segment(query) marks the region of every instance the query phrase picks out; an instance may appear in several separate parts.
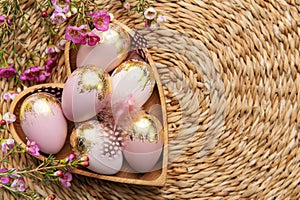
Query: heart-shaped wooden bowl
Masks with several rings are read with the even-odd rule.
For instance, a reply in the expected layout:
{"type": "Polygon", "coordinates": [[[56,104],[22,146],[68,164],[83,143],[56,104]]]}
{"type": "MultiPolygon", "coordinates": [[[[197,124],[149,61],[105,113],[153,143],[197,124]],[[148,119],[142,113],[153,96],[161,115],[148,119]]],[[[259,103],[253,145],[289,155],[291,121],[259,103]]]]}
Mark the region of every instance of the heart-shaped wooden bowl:
{"type": "MultiPolygon", "coordinates": [[[[155,77],[156,83],[155,88],[152,95],[143,107],[145,111],[149,111],[151,105],[160,104],[163,129],[163,151],[159,160],[153,170],[153,171],[145,173],[135,173],[126,162],[126,160],[124,160],[122,168],[116,175],[104,175],[96,173],[85,168],[74,168],[73,173],[94,178],[123,183],[143,185],[160,186],[164,185],[166,180],[167,167],[168,153],[167,149],[168,143],[168,132],[167,123],[166,106],[162,86],[158,72],[154,63],[147,49],[143,48],[135,49],[134,52],[151,66],[155,77]]],[[[15,98],[10,107],[10,112],[16,115],[17,119],[14,123],[10,124],[10,130],[15,140],[19,143],[25,146],[26,142],[26,137],[21,127],[19,116],[21,106],[26,97],[34,93],[41,92],[47,92],[53,94],[60,100],[64,85],[63,83],[59,84],[55,83],[47,83],[45,84],[35,85],[24,90],[15,98]]],[[[68,74],[69,76],[76,67],[76,59],[77,51],[70,48],[70,43],[67,43],[65,49],[65,63],[68,70],[68,74]]],[[[68,135],[64,146],[61,151],[54,155],[56,159],[61,159],[72,153],[69,137],[74,126],[73,122],[68,122],[68,135]]],[[[134,38],[133,31],[123,24],[119,23],[118,21],[114,20],[115,23],[123,27],[130,34],[132,41],[134,38]]],[[[42,154],[37,159],[43,160],[49,155],[42,154]]]]}

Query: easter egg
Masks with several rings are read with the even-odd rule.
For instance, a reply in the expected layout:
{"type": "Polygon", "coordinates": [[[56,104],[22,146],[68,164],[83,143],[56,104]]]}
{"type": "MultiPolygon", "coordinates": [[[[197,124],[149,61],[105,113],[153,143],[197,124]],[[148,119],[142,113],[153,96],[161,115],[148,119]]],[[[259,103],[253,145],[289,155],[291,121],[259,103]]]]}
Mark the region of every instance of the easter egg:
{"type": "Polygon", "coordinates": [[[127,32],[123,28],[118,25],[111,23],[109,28],[106,32],[101,32],[96,29],[95,28],[92,32],[96,34],[100,37],[100,42],[94,46],[84,45],[80,45],[77,55],[76,62],[77,67],[84,66],[82,65],[92,64],[100,67],[106,71],[109,72],[119,65],[126,57],[130,49],[130,38],[127,32]]]}
{"type": "Polygon", "coordinates": [[[74,151],[78,154],[83,155],[87,155],[89,158],[89,164],[88,169],[101,174],[111,175],[117,173],[121,169],[123,162],[123,157],[120,146],[121,138],[118,131],[113,131],[111,126],[106,125],[102,124],[95,120],[91,120],[82,123],[77,127],[73,129],[70,139],[71,145],[74,151]]]}
{"type": "Polygon", "coordinates": [[[153,91],[155,83],[155,79],[150,65],[142,61],[130,60],[132,61],[126,61],[116,68],[113,72],[111,76],[113,89],[111,97],[111,105],[113,114],[115,119],[119,119],[122,114],[123,116],[125,112],[129,113],[133,110],[140,108],[147,101],[151,95],[153,91]]]}
{"type": "Polygon", "coordinates": [[[67,121],[64,116],[61,107],[60,102],[55,97],[47,93],[42,92],[29,95],[23,102],[20,109],[20,123],[24,133],[30,141],[36,141],[41,151],[47,154],[55,154],[59,152],[63,146],[65,142],[67,134],[67,121]]]}
{"type": "Polygon", "coordinates": [[[96,116],[98,112],[106,106],[111,92],[111,82],[110,75],[102,69],[92,65],[87,65],[78,68],[72,72],[72,73],[68,78],[64,86],[62,94],[62,106],[63,112],[67,119],[76,122],[84,121],[96,116]]]}
{"type": "Polygon", "coordinates": [[[143,173],[151,171],[159,159],[161,154],[163,145],[162,136],[162,127],[158,119],[151,115],[145,113],[142,114],[133,121],[131,127],[125,140],[124,141],[123,154],[126,159],[128,163],[134,170],[138,172],[143,173]]]}

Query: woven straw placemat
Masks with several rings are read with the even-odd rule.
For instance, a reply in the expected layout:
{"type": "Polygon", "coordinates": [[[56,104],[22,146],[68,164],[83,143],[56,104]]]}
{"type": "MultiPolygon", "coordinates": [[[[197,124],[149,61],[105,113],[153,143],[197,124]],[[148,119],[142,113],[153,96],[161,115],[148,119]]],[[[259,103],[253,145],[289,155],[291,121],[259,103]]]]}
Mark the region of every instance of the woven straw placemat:
{"type": "MultiPolygon", "coordinates": [[[[58,184],[42,185],[38,182],[28,182],[29,186],[43,196],[55,193],[58,199],[222,199],[300,199],[300,134],[299,130],[300,116],[300,96],[299,92],[300,80],[300,4],[299,0],[277,1],[244,0],[238,1],[160,0],[154,2],[154,6],[168,16],[168,20],[160,30],[145,33],[149,40],[150,51],[158,68],[165,93],[167,106],[169,130],[169,160],[166,185],[162,187],[150,187],[122,184],[98,180],[77,175],[72,182],[72,187],[67,189],[58,184]]],[[[27,45],[42,52],[46,49],[47,34],[38,18],[39,14],[32,5],[33,0],[21,2],[21,9],[26,12],[32,21],[34,32],[30,35],[18,35],[27,41],[27,45]]],[[[103,1],[103,8],[108,9],[117,19],[130,27],[142,28],[143,24],[142,19],[137,15],[128,15],[119,2],[120,1],[103,1]]],[[[47,82],[64,82],[66,79],[63,56],[61,56],[59,64],[52,76],[47,82]]],[[[23,155],[11,159],[12,166],[22,167],[38,162],[33,157],[23,155]]],[[[15,80],[8,81],[1,79],[1,95],[11,87],[15,80]]],[[[7,112],[11,102],[1,101],[1,113],[7,112]]],[[[1,192],[0,199],[13,199],[9,193],[1,192]]],[[[7,49],[13,50],[10,44],[5,44],[7,49]]],[[[4,137],[10,137],[7,132],[4,137]]]]}

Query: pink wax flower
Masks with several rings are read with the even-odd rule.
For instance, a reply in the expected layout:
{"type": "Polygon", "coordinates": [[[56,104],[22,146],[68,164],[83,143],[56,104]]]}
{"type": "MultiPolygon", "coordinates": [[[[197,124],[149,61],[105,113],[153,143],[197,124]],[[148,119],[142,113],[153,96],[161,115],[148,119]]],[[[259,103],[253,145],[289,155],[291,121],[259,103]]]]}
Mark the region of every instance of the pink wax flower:
{"type": "Polygon", "coordinates": [[[67,19],[66,15],[64,13],[60,12],[55,12],[51,15],[50,20],[55,24],[60,24],[66,21],[67,19]]]}
{"type": "Polygon", "coordinates": [[[26,151],[30,154],[36,157],[40,156],[40,149],[38,145],[35,141],[29,141],[28,139],[26,146],[26,151]]]}
{"type": "Polygon", "coordinates": [[[8,151],[14,148],[15,142],[13,139],[5,139],[1,140],[1,148],[2,152],[4,155],[7,154],[8,151]]]}
{"type": "MultiPolygon", "coordinates": [[[[6,185],[10,183],[10,177],[7,175],[3,175],[5,176],[1,176],[0,181],[2,184],[6,185]]],[[[7,172],[9,170],[6,168],[0,168],[0,174],[3,173],[7,172]]],[[[0,189],[2,187],[0,184],[0,189]]]]}
{"type": "Polygon", "coordinates": [[[144,17],[149,20],[151,20],[155,19],[156,15],[157,15],[157,11],[154,9],[156,8],[150,7],[148,8],[144,11],[144,17]]]}
{"type": "Polygon", "coordinates": [[[3,98],[6,100],[11,100],[9,99],[13,100],[18,94],[18,92],[14,91],[9,91],[3,94],[3,98]]]}
{"type": "Polygon", "coordinates": [[[25,191],[26,187],[25,189],[25,181],[23,177],[19,177],[15,179],[14,179],[11,185],[11,188],[15,190],[16,191],[22,192],[25,191]]]}
{"type": "Polygon", "coordinates": [[[66,40],[71,41],[76,44],[81,43],[85,36],[85,35],[82,31],[83,27],[69,26],[66,28],[66,32],[65,36],[66,40]]]}
{"type": "Polygon", "coordinates": [[[56,12],[61,13],[67,13],[69,11],[70,5],[70,0],[53,0],[51,1],[56,12]]]}
{"type": "Polygon", "coordinates": [[[70,182],[72,181],[72,174],[69,172],[65,172],[59,179],[60,183],[65,187],[68,188],[72,185],[71,184],[70,182]]]}
{"type": "Polygon", "coordinates": [[[77,156],[73,153],[71,153],[68,157],[67,155],[66,162],[68,163],[72,162],[76,157],[77,156]]]}
{"type": "Polygon", "coordinates": [[[57,43],[57,47],[62,50],[64,50],[66,42],[68,41],[64,39],[62,39],[57,43]]]}
{"type": "Polygon", "coordinates": [[[13,114],[9,112],[8,112],[4,114],[3,117],[3,118],[6,122],[8,124],[12,123],[16,121],[16,116],[13,114]]]}
{"type": "Polygon", "coordinates": [[[42,82],[44,81],[46,76],[44,72],[43,73],[43,68],[40,66],[33,66],[31,67],[26,69],[20,76],[20,80],[24,81],[28,80],[26,81],[33,81],[35,80],[37,82],[42,82]]]}
{"type": "Polygon", "coordinates": [[[6,17],[4,15],[0,15],[0,23],[2,23],[6,21],[6,17]]]}
{"type": "Polygon", "coordinates": [[[13,76],[17,73],[15,69],[11,67],[5,68],[6,67],[2,67],[1,69],[0,67],[0,77],[7,78],[9,78],[13,76]]]}
{"type": "Polygon", "coordinates": [[[6,168],[0,168],[0,173],[3,173],[8,171],[8,169],[6,168]]]}
{"type": "Polygon", "coordinates": [[[100,37],[96,34],[92,32],[89,32],[85,34],[85,38],[82,40],[81,44],[86,44],[86,43],[90,46],[94,46],[100,41],[100,37]]]}
{"type": "Polygon", "coordinates": [[[51,75],[50,74],[52,70],[57,64],[57,58],[53,57],[55,58],[52,58],[48,59],[45,63],[45,70],[46,70],[45,74],[47,77],[51,75]]]}
{"type": "Polygon", "coordinates": [[[51,54],[58,53],[61,51],[59,47],[58,49],[58,47],[54,45],[52,45],[48,46],[45,50],[46,55],[47,54],[51,54]]]}
{"type": "Polygon", "coordinates": [[[35,79],[37,83],[40,83],[45,81],[47,76],[48,78],[50,75],[44,72],[40,74],[35,78],[35,79]]]}
{"type": "Polygon", "coordinates": [[[102,31],[107,31],[109,29],[110,17],[109,13],[105,10],[98,10],[100,11],[95,11],[87,15],[93,18],[94,20],[94,25],[97,30],[102,31]]]}

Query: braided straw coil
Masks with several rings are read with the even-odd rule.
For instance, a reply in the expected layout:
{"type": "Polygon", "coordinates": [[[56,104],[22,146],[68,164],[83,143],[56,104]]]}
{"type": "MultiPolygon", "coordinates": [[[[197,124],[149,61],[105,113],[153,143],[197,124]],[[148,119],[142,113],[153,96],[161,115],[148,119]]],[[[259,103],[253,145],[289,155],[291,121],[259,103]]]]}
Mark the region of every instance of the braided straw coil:
{"type": "MultiPolygon", "coordinates": [[[[44,197],[54,192],[58,199],[261,199],[300,199],[300,158],[300,137],[299,133],[300,113],[300,96],[299,92],[300,78],[300,32],[300,1],[250,1],[246,0],[236,1],[206,1],[192,0],[153,1],[153,6],[168,16],[168,20],[160,30],[152,32],[141,30],[148,39],[150,52],[159,72],[166,100],[169,136],[169,159],[166,184],[162,187],[141,186],[109,182],[77,175],[75,176],[70,189],[63,188],[58,184],[44,185],[28,179],[28,186],[44,197]]],[[[29,13],[36,31],[29,35],[22,35],[34,49],[44,50],[47,38],[42,25],[36,20],[40,14],[31,5],[33,1],[25,1],[20,4],[24,12],[29,13]]],[[[132,28],[143,28],[143,22],[138,14],[129,15],[122,7],[118,0],[113,1],[102,1],[103,7],[113,13],[116,19],[132,28]]],[[[65,59],[61,56],[59,64],[49,82],[64,82],[66,78],[65,59]]],[[[38,162],[27,154],[10,159],[12,166],[24,167],[38,162]]],[[[15,81],[1,79],[1,94],[10,89],[15,81]]],[[[8,111],[11,102],[0,99],[2,113],[8,111]]],[[[14,199],[8,192],[1,192],[1,199],[14,199]]],[[[4,45],[8,50],[12,50],[8,43],[4,45]]],[[[3,133],[5,137],[12,137],[7,133],[3,133]]]]}

